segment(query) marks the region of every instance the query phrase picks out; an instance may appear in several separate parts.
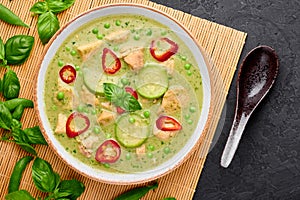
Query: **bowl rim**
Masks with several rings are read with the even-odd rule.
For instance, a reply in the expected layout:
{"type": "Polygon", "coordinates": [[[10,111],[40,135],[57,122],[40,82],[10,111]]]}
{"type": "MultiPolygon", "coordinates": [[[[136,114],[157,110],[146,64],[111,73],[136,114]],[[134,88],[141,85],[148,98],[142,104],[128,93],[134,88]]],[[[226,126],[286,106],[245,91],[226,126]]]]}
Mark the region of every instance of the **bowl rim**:
{"type": "Polygon", "coordinates": [[[93,180],[98,181],[109,184],[121,185],[125,185],[138,184],[149,182],[157,179],[170,173],[176,169],[189,159],[196,150],[204,140],[206,133],[207,133],[212,120],[213,106],[214,98],[213,87],[212,72],[209,70],[212,69],[212,63],[208,57],[206,53],[202,47],[199,43],[186,27],[174,17],[173,17],[161,10],[145,5],[141,4],[125,3],[114,3],[100,6],[90,9],[76,16],[65,24],[57,31],[44,48],[40,58],[38,62],[39,69],[38,70],[37,76],[35,76],[34,95],[33,97],[34,101],[34,108],[37,115],[39,125],[42,133],[50,147],[53,151],[66,165],[80,174],[93,180]],[[182,29],[190,38],[197,47],[202,55],[205,64],[207,69],[209,80],[209,93],[210,98],[209,101],[209,105],[207,117],[200,136],[194,145],[186,155],[178,162],[167,170],[154,176],[143,179],[131,181],[132,180],[122,181],[113,181],[95,177],[77,168],[70,163],[59,153],[57,148],[52,142],[48,136],[48,134],[42,122],[42,118],[39,110],[38,95],[38,82],[42,64],[47,53],[49,49],[58,36],[62,33],[64,29],[74,22],[76,20],[92,12],[103,9],[113,7],[123,7],[121,6],[135,7],[148,10],[162,16],[167,18],[172,21],[182,29]]]}

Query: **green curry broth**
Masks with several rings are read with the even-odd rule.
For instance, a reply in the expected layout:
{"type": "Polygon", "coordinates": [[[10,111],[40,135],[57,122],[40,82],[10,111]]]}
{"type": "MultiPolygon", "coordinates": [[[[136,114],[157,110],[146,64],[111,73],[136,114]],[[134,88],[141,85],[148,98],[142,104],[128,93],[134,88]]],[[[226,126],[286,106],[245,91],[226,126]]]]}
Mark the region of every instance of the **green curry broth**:
{"type": "MultiPolygon", "coordinates": [[[[156,114],[161,102],[161,98],[154,101],[143,98],[139,96],[139,101],[142,105],[142,110],[135,113],[142,115],[143,111],[147,110],[151,113],[148,121],[150,128],[150,135],[144,143],[146,147],[146,154],[138,157],[135,153],[135,148],[126,148],[121,145],[121,155],[118,161],[110,165],[97,162],[94,158],[97,147],[105,140],[109,138],[115,138],[115,124],[104,126],[101,127],[97,122],[97,114],[91,114],[93,108],[98,112],[102,109],[87,107],[85,113],[90,119],[91,125],[87,133],[97,135],[99,141],[94,144],[92,156],[89,159],[79,152],[77,139],[69,138],[64,134],[56,134],[56,137],[69,153],[81,161],[96,168],[117,173],[122,172],[133,172],[144,171],[155,167],[173,157],[186,143],[196,128],[200,115],[202,104],[202,83],[200,73],[192,54],[184,43],[171,31],[163,25],[153,20],[141,16],[129,15],[113,15],[115,16],[104,17],[88,23],[77,30],[64,41],[49,65],[46,76],[45,98],[46,110],[49,121],[53,129],[56,127],[58,114],[62,113],[68,116],[78,108],[70,109],[65,108],[68,102],[57,102],[56,98],[56,94],[58,90],[58,73],[62,64],[71,64],[78,67],[76,82],[73,86],[78,90],[77,86],[84,85],[82,75],[82,68],[87,67],[96,67],[90,65],[99,65],[95,68],[101,69],[101,50],[92,56],[88,62],[83,62],[77,51],[77,47],[81,45],[94,42],[98,40],[97,35],[91,31],[96,28],[100,34],[105,36],[113,32],[124,29],[129,29],[131,33],[128,42],[120,45],[104,44],[117,53],[121,49],[128,44],[144,47],[146,48],[144,57],[145,63],[150,63],[157,62],[149,52],[149,48],[151,40],[161,37],[167,37],[176,42],[179,47],[178,53],[172,56],[175,61],[175,68],[174,75],[169,77],[169,88],[180,83],[187,91],[190,97],[187,105],[180,110],[182,111],[173,115],[180,121],[183,128],[176,136],[166,141],[162,141],[153,135],[153,125],[158,116],[156,114]],[[120,26],[114,25],[118,19],[122,22],[120,26]],[[99,127],[99,134],[93,131],[94,127],[99,127]],[[110,28],[104,28],[104,23],[110,23],[110,28]],[[184,64],[191,64],[191,68],[185,69],[184,64]],[[135,38],[138,34],[139,39],[135,38]]],[[[120,71],[115,74],[121,78],[126,78],[129,80],[128,85],[134,88],[134,79],[135,73],[131,72],[126,63],[122,60],[122,67],[120,71]]],[[[99,101],[105,101],[105,98],[100,96],[99,101]]],[[[121,80],[117,80],[116,84],[121,85],[121,80]]]]}

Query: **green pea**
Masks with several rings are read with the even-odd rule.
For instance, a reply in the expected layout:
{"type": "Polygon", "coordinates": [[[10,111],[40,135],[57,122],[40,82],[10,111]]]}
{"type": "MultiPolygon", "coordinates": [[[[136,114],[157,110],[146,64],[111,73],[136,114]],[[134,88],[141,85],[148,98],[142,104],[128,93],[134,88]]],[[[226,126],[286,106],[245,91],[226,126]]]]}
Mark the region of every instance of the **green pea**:
{"type": "Polygon", "coordinates": [[[74,50],[73,50],[69,53],[73,56],[74,56],[78,53],[74,50]]]}
{"type": "Polygon", "coordinates": [[[152,151],[156,150],[155,149],[154,145],[149,144],[147,147],[148,150],[152,151]]]}
{"type": "Polygon", "coordinates": [[[58,61],[58,66],[62,67],[64,64],[65,63],[61,60],[58,61]]]}
{"type": "Polygon", "coordinates": [[[104,28],[109,29],[110,27],[110,23],[105,23],[104,26],[104,28]]]}
{"type": "Polygon", "coordinates": [[[84,112],[84,106],[80,105],[77,107],[78,112],[84,112]]]}
{"type": "Polygon", "coordinates": [[[105,37],[104,36],[103,34],[97,34],[96,38],[97,36],[97,39],[101,40],[105,37]]]}
{"type": "Polygon", "coordinates": [[[116,45],[113,49],[114,51],[118,51],[119,49],[118,45],[117,47],[116,45]]]}
{"type": "Polygon", "coordinates": [[[122,77],[121,82],[123,85],[128,85],[129,84],[129,80],[127,78],[123,78],[122,77]]]}
{"type": "Polygon", "coordinates": [[[186,63],[184,66],[185,69],[188,70],[191,68],[191,64],[190,63],[186,63]]]}
{"type": "Polygon", "coordinates": [[[92,115],[96,115],[97,114],[97,110],[93,109],[91,112],[92,115]]]}
{"type": "Polygon", "coordinates": [[[131,158],[131,154],[129,153],[127,153],[125,157],[126,157],[126,160],[130,160],[131,158]]]}
{"type": "Polygon", "coordinates": [[[185,56],[181,56],[181,59],[184,61],[188,60],[187,59],[187,57],[185,56]]]}
{"type": "Polygon", "coordinates": [[[185,114],[184,116],[186,120],[190,118],[191,117],[190,114],[185,114]]]}
{"type": "Polygon", "coordinates": [[[151,36],[152,35],[152,31],[153,30],[149,29],[148,30],[146,33],[147,36],[151,36]]]}
{"type": "Polygon", "coordinates": [[[80,66],[79,65],[75,65],[75,70],[78,71],[80,70],[80,66]]]}
{"type": "Polygon", "coordinates": [[[139,40],[140,39],[140,35],[136,34],[134,37],[134,40],[139,40]]]}
{"type": "Polygon", "coordinates": [[[149,158],[153,158],[153,153],[149,152],[147,154],[148,159],[149,158]]]}
{"type": "Polygon", "coordinates": [[[57,93],[57,99],[59,100],[63,100],[65,96],[64,92],[61,92],[61,91],[57,93]]]}
{"type": "Polygon", "coordinates": [[[187,122],[188,124],[192,124],[193,122],[193,120],[192,119],[188,119],[187,122]]]}
{"type": "Polygon", "coordinates": [[[101,130],[100,127],[96,126],[93,128],[93,132],[97,134],[99,134],[101,130]]]}
{"type": "Polygon", "coordinates": [[[144,111],[143,115],[144,115],[145,118],[149,118],[150,116],[150,111],[144,111]]]}
{"type": "Polygon", "coordinates": [[[187,72],[188,77],[189,76],[193,75],[192,74],[192,73],[189,69],[187,72]]]}
{"type": "Polygon", "coordinates": [[[69,47],[64,48],[67,50],[65,51],[70,51],[72,49],[69,47]]]}
{"type": "Polygon", "coordinates": [[[193,113],[196,111],[196,107],[192,106],[190,106],[189,110],[192,114],[193,113]]]}
{"type": "Polygon", "coordinates": [[[96,34],[100,31],[96,28],[94,28],[93,30],[92,28],[92,33],[95,34],[96,34]]]}
{"type": "Polygon", "coordinates": [[[135,118],[131,117],[130,116],[129,121],[131,124],[135,123],[135,118]]]}
{"type": "Polygon", "coordinates": [[[120,20],[116,20],[115,24],[116,26],[120,26],[121,25],[121,21],[120,20]]]}
{"type": "Polygon", "coordinates": [[[113,136],[109,133],[106,133],[105,137],[107,138],[105,139],[109,139],[113,136]]]}
{"type": "Polygon", "coordinates": [[[169,154],[170,152],[171,151],[169,147],[165,147],[163,150],[165,154],[169,154]]]}
{"type": "Polygon", "coordinates": [[[167,32],[166,30],[162,30],[161,33],[162,36],[164,36],[168,33],[167,32]]]}
{"type": "Polygon", "coordinates": [[[105,163],[102,165],[106,168],[110,168],[110,164],[109,163],[105,163]]]}

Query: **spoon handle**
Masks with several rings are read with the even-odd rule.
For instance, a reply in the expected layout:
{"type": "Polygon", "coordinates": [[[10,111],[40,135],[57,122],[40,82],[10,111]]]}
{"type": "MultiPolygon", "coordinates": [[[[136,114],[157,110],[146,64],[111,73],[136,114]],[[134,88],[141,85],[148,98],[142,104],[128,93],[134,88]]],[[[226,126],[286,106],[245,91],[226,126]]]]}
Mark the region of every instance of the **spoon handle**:
{"type": "Polygon", "coordinates": [[[221,159],[221,166],[225,168],[227,168],[231,162],[237,149],[238,145],[247,122],[249,118],[249,116],[245,116],[245,115],[243,112],[240,116],[236,115],[234,119],[233,124],[231,128],[230,133],[228,137],[227,142],[223,151],[223,153],[221,159]]]}

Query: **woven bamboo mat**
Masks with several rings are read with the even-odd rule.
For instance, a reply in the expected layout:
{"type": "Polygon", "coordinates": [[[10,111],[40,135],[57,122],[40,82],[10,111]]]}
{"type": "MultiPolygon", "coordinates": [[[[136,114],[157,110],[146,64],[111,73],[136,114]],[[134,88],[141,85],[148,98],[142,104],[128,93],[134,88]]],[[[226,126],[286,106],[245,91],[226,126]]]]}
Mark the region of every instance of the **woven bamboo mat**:
{"type": "MultiPolygon", "coordinates": [[[[201,145],[191,157],[182,165],[174,171],[159,179],[159,188],[147,194],[144,199],[149,199],[158,200],[170,196],[176,197],[179,200],[185,200],[192,199],[210,146],[231,82],[246,38],[246,33],[241,32],[203,19],[198,18],[186,13],[153,3],[147,0],[89,0],[83,1],[77,0],[73,6],[66,11],[58,15],[61,26],[79,14],[91,8],[106,4],[119,3],[130,3],[143,4],[160,10],[179,20],[185,26],[189,29],[209,56],[214,64],[211,70],[215,79],[213,85],[216,96],[214,98],[212,121],[208,130],[204,133],[205,137],[201,145]]],[[[23,19],[26,23],[31,25],[30,29],[12,26],[0,21],[0,35],[4,42],[9,38],[17,34],[27,34],[35,37],[35,44],[30,57],[23,65],[12,68],[19,76],[21,84],[21,91],[20,96],[26,98],[33,99],[34,90],[33,85],[39,69],[37,62],[41,57],[44,47],[39,40],[36,25],[37,19],[31,16],[29,9],[37,1],[31,0],[15,1],[0,0],[1,3],[12,10],[23,19]]],[[[36,146],[37,151],[39,156],[50,162],[56,172],[60,173],[63,179],[70,179],[75,178],[85,183],[86,189],[80,199],[88,199],[86,200],[99,199],[108,200],[112,199],[121,193],[136,186],[137,185],[125,186],[110,185],[91,180],[78,174],[61,161],[49,147],[45,146],[36,146]]],[[[27,154],[16,145],[8,142],[0,142],[0,199],[4,199],[12,170],[17,160],[27,154]]],[[[36,189],[31,178],[31,172],[30,166],[25,171],[20,187],[27,190],[36,197],[45,195],[36,189]]],[[[36,115],[33,109],[28,109],[24,114],[22,120],[24,128],[31,127],[38,124],[36,115]]],[[[1,78],[4,73],[4,69],[0,69],[1,78]]],[[[1,131],[0,135],[4,135],[1,131]]]]}

